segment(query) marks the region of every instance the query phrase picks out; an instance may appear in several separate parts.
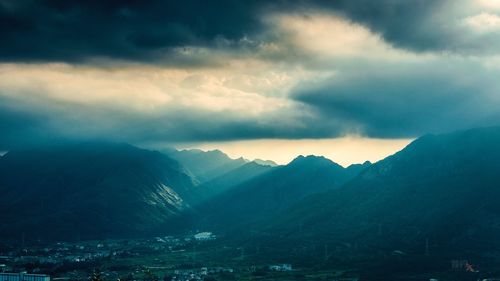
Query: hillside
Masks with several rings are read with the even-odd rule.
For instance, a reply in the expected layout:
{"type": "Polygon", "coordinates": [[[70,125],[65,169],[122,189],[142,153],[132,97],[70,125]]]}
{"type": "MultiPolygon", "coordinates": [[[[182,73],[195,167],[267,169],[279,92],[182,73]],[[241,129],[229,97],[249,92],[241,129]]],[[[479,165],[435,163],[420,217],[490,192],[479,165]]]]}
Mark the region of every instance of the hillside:
{"type": "Polygon", "coordinates": [[[352,177],[352,171],[343,167],[324,157],[312,156],[299,156],[286,166],[280,166],[231,188],[228,192],[222,194],[200,207],[205,223],[208,227],[224,229],[236,227],[240,225],[246,225],[259,220],[268,218],[278,212],[287,208],[309,195],[328,190],[338,188],[352,177]]]}
{"type": "Polygon", "coordinates": [[[203,199],[206,200],[214,197],[233,188],[238,186],[243,183],[254,178],[272,170],[274,167],[267,165],[263,165],[252,161],[230,171],[211,180],[204,183],[197,187],[197,189],[203,199]]]}
{"type": "Polygon", "coordinates": [[[160,224],[189,207],[191,201],[195,199],[192,180],[178,163],[161,153],[139,149],[129,145],[96,142],[90,143],[67,144],[11,151],[0,159],[0,224],[9,226],[0,229],[0,237],[17,238],[23,232],[27,239],[67,239],[90,238],[140,235],[153,230],[160,224]]]}
{"type": "Polygon", "coordinates": [[[313,240],[322,243],[333,243],[337,245],[356,245],[373,253],[378,249],[390,251],[399,250],[416,253],[423,253],[425,249],[448,254],[500,250],[500,242],[497,238],[500,234],[500,206],[497,201],[500,196],[500,127],[477,129],[440,135],[427,135],[417,139],[400,152],[372,165],[340,189],[330,191],[307,198],[280,215],[269,220],[265,232],[281,238],[272,242],[293,243],[313,240]]]}
{"type": "Polygon", "coordinates": [[[234,159],[231,158],[219,150],[204,151],[197,149],[191,149],[189,150],[170,150],[165,152],[168,156],[176,160],[183,165],[193,178],[199,183],[203,183],[209,181],[229,172],[230,171],[239,167],[248,162],[248,161],[242,158],[234,159]]]}

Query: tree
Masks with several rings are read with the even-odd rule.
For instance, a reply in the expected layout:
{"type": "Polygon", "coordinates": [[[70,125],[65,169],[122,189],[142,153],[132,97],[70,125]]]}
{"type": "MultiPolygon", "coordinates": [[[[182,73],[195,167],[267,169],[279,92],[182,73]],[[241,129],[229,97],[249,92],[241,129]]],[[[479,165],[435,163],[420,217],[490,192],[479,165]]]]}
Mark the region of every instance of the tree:
{"type": "Polygon", "coordinates": [[[102,277],[102,273],[99,270],[95,269],[94,270],[90,278],[88,279],[91,281],[103,281],[102,277]]]}

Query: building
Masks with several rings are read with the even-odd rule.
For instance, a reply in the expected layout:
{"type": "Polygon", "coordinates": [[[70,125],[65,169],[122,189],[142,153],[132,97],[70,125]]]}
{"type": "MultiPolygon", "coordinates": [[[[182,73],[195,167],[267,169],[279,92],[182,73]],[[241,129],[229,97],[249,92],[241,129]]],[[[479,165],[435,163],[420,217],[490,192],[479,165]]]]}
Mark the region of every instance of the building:
{"type": "Polygon", "coordinates": [[[292,265],[290,264],[279,264],[277,265],[273,265],[269,266],[269,270],[274,271],[291,271],[292,269],[292,265]]]}
{"type": "Polygon", "coordinates": [[[0,264],[0,273],[6,272],[11,270],[11,268],[5,264],[0,264]]]}
{"type": "Polygon", "coordinates": [[[50,276],[41,274],[28,274],[24,272],[20,272],[22,273],[0,273],[0,281],[50,281],[50,276]]]}
{"type": "Polygon", "coordinates": [[[202,241],[211,240],[215,239],[215,236],[211,233],[213,232],[201,232],[194,235],[194,239],[198,241],[202,241]]]}

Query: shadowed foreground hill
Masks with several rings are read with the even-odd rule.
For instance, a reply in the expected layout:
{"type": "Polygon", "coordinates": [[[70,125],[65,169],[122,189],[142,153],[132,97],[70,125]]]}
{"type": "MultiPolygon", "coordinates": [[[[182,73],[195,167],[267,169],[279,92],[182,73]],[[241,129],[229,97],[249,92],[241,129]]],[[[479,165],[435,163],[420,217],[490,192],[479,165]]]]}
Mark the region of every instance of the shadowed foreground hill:
{"type": "Polygon", "coordinates": [[[430,251],[445,253],[472,251],[476,253],[480,250],[494,252],[500,249],[500,176],[500,127],[463,131],[441,135],[427,135],[418,139],[399,152],[367,168],[358,176],[341,188],[309,197],[272,220],[268,221],[266,231],[280,238],[272,242],[294,243],[301,241],[322,241],[327,244],[335,242],[341,245],[358,245],[366,249],[383,248],[390,250],[400,249],[411,252],[422,253],[427,239],[430,251]]]}
{"type": "Polygon", "coordinates": [[[2,227],[0,233],[1,237],[18,238],[23,232],[27,239],[69,239],[105,237],[140,235],[148,232],[188,207],[194,196],[192,192],[193,185],[190,177],[185,174],[182,167],[175,161],[161,153],[144,150],[122,144],[100,143],[81,143],[8,152],[0,160],[0,224],[7,227],[2,227]]]}

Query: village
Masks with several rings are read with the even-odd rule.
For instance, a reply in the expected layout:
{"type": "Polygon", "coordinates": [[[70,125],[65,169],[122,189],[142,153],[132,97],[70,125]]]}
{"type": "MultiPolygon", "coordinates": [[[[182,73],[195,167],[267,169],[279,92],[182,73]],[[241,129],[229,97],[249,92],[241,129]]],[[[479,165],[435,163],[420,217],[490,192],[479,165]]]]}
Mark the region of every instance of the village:
{"type": "MultiPolygon", "coordinates": [[[[359,279],[359,273],[354,269],[345,268],[339,263],[332,265],[331,261],[346,252],[338,251],[329,253],[326,247],[316,247],[317,258],[314,263],[308,264],[298,263],[292,259],[275,257],[266,259],[260,247],[253,247],[232,246],[224,241],[228,237],[220,237],[210,232],[198,232],[175,236],[162,236],[141,239],[95,240],[76,242],[59,242],[48,244],[20,244],[16,247],[0,245],[0,281],[45,281],[56,280],[81,281],[85,280],[100,281],[184,281],[203,280],[207,281],[222,280],[336,280],[353,281],[359,279]]],[[[465,259],[452,259],[441,274],[429,273],[412,280],[497,280],[493,278],[474,279],[482,275],[475,264],[465,259]],[[460,279],[462,275],[468,279],[460,279]],[[451,275],[454,279],[447,279],[451,275]]],[[[409,258],[406,253],[399,251],[388,252],[390,258],[397,262],[409,258]]],[[[303,250],[299,255],[306,255],[303,250]]]]}
{"type": "Polygon", "coordinates": [[[55,280],[88,280],[97,274],[100,280],[146,280],[156,281],[221,280],[235,280],[236,276],[247,275],[265,275],[269,272],[281,273],[292,272],[293,268],[291,264],[248,265],[242,266],[238,260],[242,258],[241,253],[241,248],[227,248],[226,251],[234,253],[237,262],[219,263],[207,262],[207,254],[203,249],[206,245],[216,240],[217,236],[208,231],[180,236],[172,236],[156,237],[148,239],[137,239],[105,240],[77,242],[59,242],[47,245],[22,245],[18,247],[0,247],[0,280],[5,281],[26,281],[29,276],[36,278],[50,278],[42,281],[55,280]],[[202,250],[197,251],[197,247],[202,250]]]}

